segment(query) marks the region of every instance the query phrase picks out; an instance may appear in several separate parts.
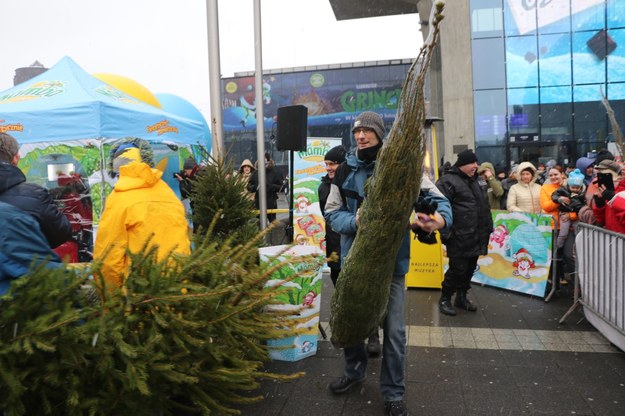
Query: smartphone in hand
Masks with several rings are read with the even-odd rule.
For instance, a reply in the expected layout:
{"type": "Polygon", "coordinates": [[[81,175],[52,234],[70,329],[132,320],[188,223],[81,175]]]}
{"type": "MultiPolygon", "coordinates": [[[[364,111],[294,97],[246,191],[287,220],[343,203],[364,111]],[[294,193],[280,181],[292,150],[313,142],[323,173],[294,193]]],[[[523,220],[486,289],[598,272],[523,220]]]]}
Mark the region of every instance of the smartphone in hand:
{"type": "Polygon", "coordinates": [[[613,178],[611,173],[598,173],[597,176],[597,182],[598,186],[604,185],[606,189],[614,191],[614,185],[613,178]]]}

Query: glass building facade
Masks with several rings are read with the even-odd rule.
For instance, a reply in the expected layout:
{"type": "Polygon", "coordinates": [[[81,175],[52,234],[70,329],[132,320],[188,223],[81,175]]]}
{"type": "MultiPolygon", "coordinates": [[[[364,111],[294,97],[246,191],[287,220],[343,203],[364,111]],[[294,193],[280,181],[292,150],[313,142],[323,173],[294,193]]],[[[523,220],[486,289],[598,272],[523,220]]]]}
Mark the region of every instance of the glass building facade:
{"type": "Polygon", "coordinates": [[[475,134],[476,148],[480,160],[489,160],[500,166],[510,166],[511,162],[529,161],[536,163],[554,159],[563,164],[573,162],[579,157],[603,148],[611,148],[612,134],[606,111],[601,101],[602,94],[608,99],[621,126],[625,126],[625,0],[470,0],[470,8],[472,51],[475,134]]]}

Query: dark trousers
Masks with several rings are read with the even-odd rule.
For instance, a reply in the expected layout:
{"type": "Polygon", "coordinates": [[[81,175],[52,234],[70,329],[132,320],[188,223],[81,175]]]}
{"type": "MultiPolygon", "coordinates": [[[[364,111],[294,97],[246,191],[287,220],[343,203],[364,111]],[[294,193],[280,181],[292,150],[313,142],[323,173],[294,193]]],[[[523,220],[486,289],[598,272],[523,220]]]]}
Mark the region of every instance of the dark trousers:
{"type": "Polygon", "coordinates": [[[470,283],[476,267],[479,256],[474,257],[449,257],[449,268],[445,274],[442,286],[442,292],[443,296],[452,296],[456,291],[463,290],[465,291],[470,289],[470,283]]]}

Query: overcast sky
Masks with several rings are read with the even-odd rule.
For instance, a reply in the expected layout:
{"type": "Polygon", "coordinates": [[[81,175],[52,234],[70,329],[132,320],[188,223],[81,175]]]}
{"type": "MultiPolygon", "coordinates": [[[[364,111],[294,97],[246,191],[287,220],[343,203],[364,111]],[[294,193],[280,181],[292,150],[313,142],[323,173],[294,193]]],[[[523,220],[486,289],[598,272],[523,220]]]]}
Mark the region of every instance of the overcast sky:
{"type": "MultiPolygon", "coordinates": [[[[3,54],[0,63],[0,92],[12,87],[16,68],[31,65],[36,59],[49,68],[68,55],[89,73],[103,73],[121,75],[137,81],[154,93],[170,93],[184,98],[194,104],[208,120],[210,111],[206,17],[206,2],[201,0],[0,0],[1,17],[0,36],[3,54]]],[[[337,63],[409,58],[416,57],[422,39],[416,14],[336,22],[329,0],[261,0],[263,68],[268,69],[337,63]]],[[[219,12],[221,67],[222,76],[231,76],[236,73],[255,70],[253,0],[220,0],[218,4],[219,12]]]]}

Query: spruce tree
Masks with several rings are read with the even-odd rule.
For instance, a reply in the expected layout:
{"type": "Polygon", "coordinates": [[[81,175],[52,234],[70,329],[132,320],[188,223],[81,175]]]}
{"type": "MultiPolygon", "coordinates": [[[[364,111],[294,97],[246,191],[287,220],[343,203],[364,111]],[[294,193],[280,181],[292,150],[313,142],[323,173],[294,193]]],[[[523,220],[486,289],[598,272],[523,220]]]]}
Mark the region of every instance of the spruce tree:
{"type": "Polygon", "coordinates": [[[96,261],[85,268],[46,269],[45,264],[13,282],[8,294],[0,298],[0,411],[10,415],[174,415],[183,412],[194,414],[239,414],[237,406],[263,400],[252,392],[263,378],[282,380],[299,377],[301,373],[286,375],[264,372],[263,363],[268,360],[267,341],[297,335],[305,330],[295,328],[307,319],[294,316],[295,311],[271,307],[282,303],[287,289],[282,286],[265,286],[270,279],[283,278],[285,283],[321,266],[322,257],[305,258],[306,265],[302,271],[302,258],[258,264],[258,247],[265,235],[257,233],[252,204],[243,197],[241,183],[223,163],[205,166],[194,189],[196,216],[206,227],[203,236],[196,236],[194,249],[189,257],[170,256],[159,262],[154,248],[131,254],[131,267],[121,288],[106,287],[100,272],[101,264],[96,261]],[[297,273],[284,275],[283,269],[296,262],[297,273]]]}

